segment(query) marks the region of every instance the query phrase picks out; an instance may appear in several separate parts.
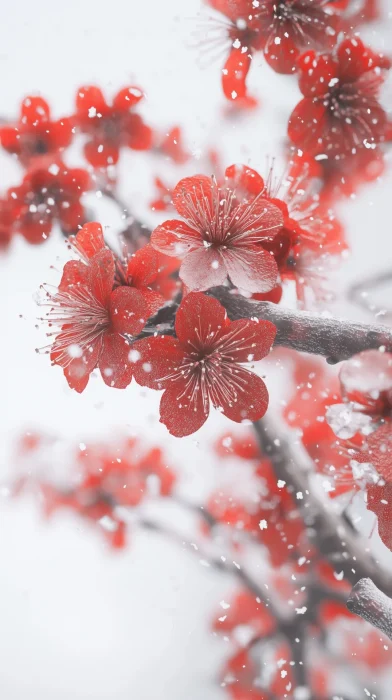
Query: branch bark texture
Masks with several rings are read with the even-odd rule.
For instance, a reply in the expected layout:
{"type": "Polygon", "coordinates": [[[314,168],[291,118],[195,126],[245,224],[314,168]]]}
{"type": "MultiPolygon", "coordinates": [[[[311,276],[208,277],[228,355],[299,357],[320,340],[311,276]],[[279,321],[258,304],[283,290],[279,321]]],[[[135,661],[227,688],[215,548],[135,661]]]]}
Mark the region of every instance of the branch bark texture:
{"type": "Polygon", "coordinates": [[[347,602],[347,608],[351,611],[371,624],[385,634],[392,641],[392,600],[379,590],[370,578],[363,578],[354,586],[347,602]]]}
{"type": "Polygon", "coordinates": [[[228,315],[231,320],[242,318],[257,318],[270,321],[277,327],[277,334],[275,344],[299,351],[324,356],[331,365],[345,360],[362,351],[372,349],[377,349],[384,345],[387,351],[392,351],[392,329],[383,325],[359,323],[321,316],[320,314],[291,310],[269,302],[258,302],[249,300],[240,295],[231,293],[229,289],[224,287],[213,288],[209,293],[220,301],[227,311],[228,315]]]}
{"type": "Polygon", "coordinates": [[[322,556],[329,560],[337,573],[343,572],[344,577],[353,585],[363,578],[370,578],[386,594],[392,596],[392,574],[385,570],[373,557],[365,545],[365,541],[343,518],[338,516],[329,504],[322,497],[315,493],[310,483],[310,475],[314,469],[312,463],[298,446],[280,434],[278,430],[265,419],[254,424],[262,452],[270,458],[277,478],[285,482],[289,488],[306,525],[308,537],[314,544],[322,556]]]}

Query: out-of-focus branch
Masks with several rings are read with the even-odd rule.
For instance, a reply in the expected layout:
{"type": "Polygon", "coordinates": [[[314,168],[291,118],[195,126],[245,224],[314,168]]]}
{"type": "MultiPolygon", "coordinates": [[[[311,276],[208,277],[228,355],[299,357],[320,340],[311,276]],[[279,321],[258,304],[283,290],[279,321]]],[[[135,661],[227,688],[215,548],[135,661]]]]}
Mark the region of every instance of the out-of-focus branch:
{"type": "Polygon", "coordinates": [[[343,572],[345,578],[354,585],[362,578],[371,578],[384,593],[392,595],[392,575],[376,562],[366,547],[365,542],[348,524],[345,520],[336,513],[327,502],[315,493],[310,484],[310,475],[313,470],[312,463],[298,445],[285,437],[268,420],[264,419],[254,425],[262,452],[270,458],[277,478],[285,482],[291,492],[307,528],[307,534],[322,556],[328,559],[338,573],[343,572]]]}
{"type": "Polygon", "coordinates": [[[347,601],[347,608],[351,611],[371,624],[382,632],[392,641],[392,600],[379,590],[370,578],[363,578],[356,583],[347,601]]]}

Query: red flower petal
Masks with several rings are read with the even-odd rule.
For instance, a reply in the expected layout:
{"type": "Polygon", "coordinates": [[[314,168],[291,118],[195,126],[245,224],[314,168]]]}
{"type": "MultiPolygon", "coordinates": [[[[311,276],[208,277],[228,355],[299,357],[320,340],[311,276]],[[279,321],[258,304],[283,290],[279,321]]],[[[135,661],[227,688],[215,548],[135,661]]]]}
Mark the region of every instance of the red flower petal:
{"type": "Polygon", "coordinates": [[[21,134],[19,128],[14,126],[5,126],[0,127],[0,141],[3,148],[7,151],[11,153],[19,153],[21,149],[21,134]]]}
{"type": "Polygon", "coordinates": [[[131,279],[132,286],[140,289],[148,286],[156,279],[158,271],[158,253],[148,244],[137,251],[132,256],[129,260],[127,270],[127,277],[131,279]]]}
{"type": "Polygon", "coordinates": [[[308,51],[299,58],[298,63],[301,73],[299,79],[299,86],[302,92],[305,97],[314,97],[320,95],[324,95],[328,90],[330,81],[338,78],[338,64],[330,54],[318,54],[313,51],[308,51]]]}
{"type": "Polygon", "coordinates": [[[114,98],[113,101],[113,106],[114,110],[119,111],[127,111],[134,107],[143,97],[143,93],[141,89],[135,86],[129,86],[131,87],[126,87],[120,90],[114,98]]]}
{"type": "Polygon", "coordinates": [[[101,224],[97,222],[90,222],[85,224],[75,237],[70,238],[72,243],[83,256],[89,259],[101,250],[105,248],[105,243],[103,235],[103,230],[101,224]]]}
{"type": "Polygon", "coordinates": [[[233,284],[239,288],[252,293],[257,292],[261,293],[270,291],[276,285],[278,274],[278,270],[276,262],[272,255],[259,246],[254,246],[245,247],[233,247],[224,251],[223,259],[229,276],[233,284]]]}
{"type": "Polygon", "coordinates": [[[84,145],[84,153],[87,161],[95,168],[105,168],[110,164],[116,164],[119,159],[119,147],[115,144],[102,140],[102,138],[95,138],[84,145]]]}
{"type": "Polygon", "coordinates": [[[89,268],[79,260],[72,260],[65,263],[63,270],[61,281],[58,287],[60,291],[67,291],[70,287],[74,287],[76,285],[82,285],[87,287],[89,284],[89,268]]]}
{"type": "Polygon", "coordinates": [[[158,292],[153,290],[145,289],[141,289],[139,290],[143,297],[146,303],[147,307],[147,318],[153,316],[164,304],[165,300],[163,296],[158,292]]]}
{"type": "Polygon", "coordinates": [[[102,348],[98,364],[103,380],[108,386],[121,389],[125,388],[131,383],[134,365],[128,359],[131,347],[124,338],[117,333],[106,333],[103,338],[102,348]]]}
{"type": "Polygon", "coordinates": [[[232,181],[233,190],[238,187],[245,191],[246,194],[255,196],[264,191],[265,184],[263,179],[256,170],[242,164],[234,164],[227,167],[225,171],[225,177],[232,181]]]}
{"type": "Polygon", "coordinates": [[[131,287],[123,286],[113,290],[110,299],[110,317],[113,331],[121,334],[138,335],[144,327],[148,316],[148,311],[146,303],[141,292],[131,287]]]}
{"type": "Polygon", "coordinates": [[[68,206],[62,206],[61,204],[58,214],[58,219],[63,232],[67,234],[74,234],[78,229],[85,221],[85,211],[81,202],[77,201],[73,201],[72,203],[67,202],[68,206]]]}
{"type": "Polygon", "coordinates": [[[160,225],[152,232],[150,240],[152,247],[168,256],[180,257],[194,249],[202,246],[202,240],[199,232],[180,220],[173,219],[166,221],[160,225]]]}
{"type": "Polygon", "coordinates": [[[217,300],[200,293],[189,293],[182,301],[176,315],[175,326],[176,335],[182,344],[189,350],[202,347],[205,341],[213,335],[215,341],[222,335],[225,329],[230,323],[227,318],[225,309],[217,300]]]}
{"type": "Polygon", "coordinates": [[[111,293],[113,285],[115,271],[115,267],[113,255],[109,250],[103,249],[91,258],[89,267],[90,273],[90,284],[92,292],[95,298],[101,303],[103,307],[107,307],[111,293]]]}
{"type": "Polygon", "coordinates": [[[46,241],[52,230],[53,221],[51,217],[47,217],[44,221],[43,217],[39,222],[30,221],[26,218],[24,221],[23,218],[17,227],[17,231],[31,244],[40,244],[46,241]]]}
{"type": "Polygon", "coordinates": [[[225,257],[220,250],[213,247],[203,247],[188,253],[181,264],[180,271],[180,277],[184,284],[192,291],[203,291],[216,286],[223,284],[227,277],[227,271],[225,265],[225,257]]]}
{"type": "Polygon", "coordinates": [[[81,168],[74,168],[69,170],[64,170],[61,174],[61,184],[63,188],[67,193],[71,193],[79,197],[90,189],[90,177],[87,171],[81,168]]]}
{"type": "Polygon", "coordinates": [[[227,329],[220,339],[219,351],[229,355],[236,362],[243,363],[257,361],[268,355],[275,339],[277,329],[274,324],[268,321],[255,321],[244,319],[231,322],[227,329]]]}
{"type": "Polygon", "coordinates": [[[357,37],[351,37],[342,41],[338,48],[337,53],[339,64],[339,77],[344,82],[354,82],[365,72],[370,68],[375,66],[375,63],[361,40],[357,37]]]}
{"type": "Polygon", "coordinates": [[[230,100],[242,99],[246,97],[246,80],[251,64],[251,57],[248,48],[246,52],[242,52],[241,49],[233,48],[230,52],[222,71],[222,86],[225,97],[230,100]]]}
{"type": "Polygon", "coordinates": [[[104,115],[108,113],[109,109],[101,89],[95,86],[84,86],[79,88],[76,99],[76,107],[79,116],[86,120],[93,120],[97,114],[104,115]],[[93,116],[89,115],[94,112],[93,116]]]}
{"type": "Polygon", "coordinates": [[[279,36],[272,32],[264,50],[264,55],[266,60],[273,70],[279,73],[288,74],[295,72],[297,69],[296,60],[300,53],[295,38],[291,36],[292,30],[292,21],[287,21],[282,23],[279,29],[279,36]]]}
{"type": "Polygon", "coordinates": [[[73,137],[73,133],[72,129],[73,127],[71,118],[63,118],[55,122],[48,123],[45,128],[45,133],[50,152],[59,149],[64,148],[69,145],[73,137]]]}
{"type": "Polygon", "coordinates": [[[172,380],[167,378],[175,372],[177,372],[184,360],[184,351],[177,339],[171,336],[157,336],[137,341],[132,345],[130,354],[131,360],[134,364],[134,376],[137,383],[155,390],[159,390],[171,384],[172,380]]]}
{"type": "Polygon", "coordinates": [[[256,375],[240,366],[234,368],[232,375],[233,386],[235,387],[235,400],[232,402],[225,402],[215,408],[220,408],[226,417],[236,422],[241,422],[244,420],[256,421],[263,417],[268,407],[269,397],[267,389],[263,381],[256,375]]]}
{"type": "Polygon", "coordinates": [[[194,433],[204,424],[208,417],[209,409],[204,405],[203,400],[202,392],[199,388],[190,399],[190,392],[184,392],[184,383],[179,381],[171,384],[170,388],[166,389],[161,399],[160,406],[160,420],[168,429],[170,433],[176,437],[183,437],[194,433]]]}
{"type": "Polygon", "coordinates": [[[21,119],[24,124],[35,125],[41,122],[45,122],[50,120],[50,109],[48,103],[43,98],[36,96],[28,96],[23,101],[21,107],[21,119]]]}
{"type": "Polygon", "coordinates": [[[298,104],[290,116],[288,126],[288,135],[292,142],[296,145],[311,153],[320,152],[327,145],[323,143],[322,138],[326,125],[327,115],[324,105],[309,98],[303,98],[298,104]]]}
{"type": "MultiPolygon", "coordinates": [[[[57,337],[51,353],[51,358],[54,364],[58,364],[63,367],[63,373],[70,387],[80,393],[85,389],[89,380],[89,375],[95,368],[98,362],[102,343],[102,336],[98,337],[92,344],[85,348],[81,357],[69,359],[64,351],[58,349],[61,344],[62,338],[61,332],[57,337]]],[[[68,336],[65,334],[65,340],[68,341],[68,336]]]]}
{"type": "Polygon", "coordinates": [[[146,150],[152,147],[153,133],[151,128],[145,124],[142,118],[137,114],[130,114],[127,121],[127,137],[126,142],[129,148],[136,150],[146,150]]]}
{"type": "Polygon", "coordinates": [[[179,214],[184,218],[192,222],[192,211],[199,209],[211,211],[213,186],[212,179],[204,175],[197,175],[185,178],[179,181],[173,192],[173,203],[179,214]]]}

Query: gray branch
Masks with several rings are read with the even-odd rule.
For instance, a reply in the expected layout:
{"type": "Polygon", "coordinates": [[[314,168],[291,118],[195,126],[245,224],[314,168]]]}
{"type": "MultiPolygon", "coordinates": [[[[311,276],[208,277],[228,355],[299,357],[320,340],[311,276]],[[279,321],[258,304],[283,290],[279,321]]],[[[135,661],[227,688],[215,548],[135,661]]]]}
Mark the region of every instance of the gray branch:
{"type": "Polygon", "coordinates": [[[363,578],[357,582],[353,588],[347,603],[347,607],[349,610],[365,620],[385,634],[392,641],[392,600],[379,590],[370,578],[363,578]]]}
{"type": "MultiPolygon", "coordinates": [[[[217,299],[226,309],[230,319],[255,318],[271,321],[278,329],[274,345],[288,348],[325,357],[328,363],[333,364],[348,359],[361,351],[383,347],[392,353],[392,329],[382,325],[358,323],[334,318],[327,318],[318,314],[291,310],[269,302],[258,302],[250,300],[238,294],[234,294],[226,287],[217,287],[206,292],[217,299]]],[[[180,301],[178,297],[173,303],[168,303],[151,318],[138,338],[148,337],[155,333],[173,335],[176,312],[180,301]]]]}
{"type": "Polygon", "coordinates": [[[327,501],[315,493],[310,482],[310,476],[314,470],[313,464],[300,446],[285,438],[268,420],[264,419],[254,424],[262,452],[269,457],[273,465],[276,478],[285,482],[292,494],[307,529],[307,535],[323,557],[327,559],[338,573],[343,572],[344,577],[353,585],[363,578],[371,578],[384,593],[392,596],[392,574],[383,568],[373,557],[366,547],[367,543],[341,515],[340,518],[327,501]]]}
{"type": "Polygon", "coordinates": [[[383,346],[388,351],[392,351],[392,329],[386,326],[353,322],[334,318],[329,318],[313,313],[291,310],[269,302],[258,302],[249,300],[240,295],[231,293],[228,288],[220,287],[208,292],[219,300],[225,307],[231,320],[254,317],[273,322],[277,328],[277,334],[275,344],[303,352],[324,356],[331,365],[347,359],[364,350],[377,349],[383,346]]]}

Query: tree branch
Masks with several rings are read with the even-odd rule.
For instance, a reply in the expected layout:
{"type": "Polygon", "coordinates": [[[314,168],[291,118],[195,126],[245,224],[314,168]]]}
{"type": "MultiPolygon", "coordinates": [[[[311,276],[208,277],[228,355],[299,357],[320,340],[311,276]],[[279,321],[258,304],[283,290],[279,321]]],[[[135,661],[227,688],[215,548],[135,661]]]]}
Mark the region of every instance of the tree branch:
{"type": "Polygon", "coordinates": [[[358,533],[353,530],[343,518],[339,517],[326,501],[313,492],[309,478],[314,466],[297,444],[290,442],[264,419],[254,425],[262,452],[271,460],[277,478],[285,482],[292,493],[307,528],[307,535],[317,548],[322,556],[326,558],[338,572],[342,571],[346,579],[354,585],[362,578],[371,578],[384,593],[392,596],[392,575],[378,564],[365,546],[358,533]]]}
{"type": "Polygon", "coordinates": [[[240,295],[231,293],[229,289],[222,287],[212,289],[209,293],[220,301],[226,309],[230,320],[255,317],[273,322],[277,328],[277,333],[275,345],[279,345],[303,352],[324,356],[331,365],[347,359],[364,350],[377,349],[381,346],[385,347],[387,351],[392,351],[392,329],[383,325],[358,323],[334,318],[327,318],[319,314],[286,309],[278,305],[268,302],[258,302],[249,300],[240,295]]]}
{"type": "Polygon", "coordinates": [[[351,611],[371,624],[385,634],[392,641],[392,600],[382,593],[373,582],[370,578],[363,578],[357,582],[353,588],[347,603],[347,608],[351,611]]]}
{"type": "MultiPolygon", "coordinates": [[[[318,314],[287,309],[273,303],[252,301],[238,294],[233,294],[227,287],[217,287],[206,292],[215,298],[226,308],[229,318],[233,320],[244,318],[256,318],[271,321],[278,328],[274,345],[288,348],[325,357],[328,363],[333,364],[346,360],[361,351],[383,347],[392,353],[392,329],[382,325],[358,323],[334,318],[326,318],[318,314]]],[[[179,299],[174,303],[167,303],[155,316],[151,318],[138,338],[148,337],[155,333],[173,335],[175,316],[178,307],[179,299]]]]}

